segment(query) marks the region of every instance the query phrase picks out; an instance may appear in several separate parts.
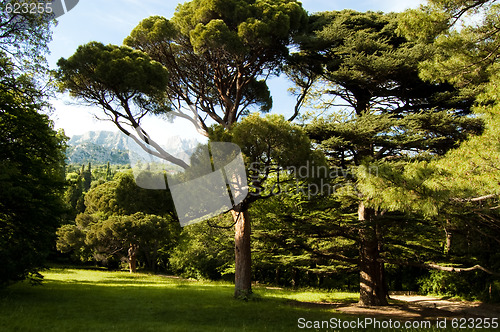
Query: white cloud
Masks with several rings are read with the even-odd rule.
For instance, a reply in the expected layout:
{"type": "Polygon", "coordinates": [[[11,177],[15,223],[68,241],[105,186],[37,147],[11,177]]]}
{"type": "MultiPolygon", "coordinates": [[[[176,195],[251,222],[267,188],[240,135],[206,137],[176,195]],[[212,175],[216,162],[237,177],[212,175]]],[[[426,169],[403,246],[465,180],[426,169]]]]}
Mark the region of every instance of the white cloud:
{"type": "Polygon", "coordinates": [[[89,131],[117,131],[116,127],[111,122],[98,120],[95,116],[100,114],[100,110],[97,108],[89,107],[78,105],[68,99],[64,98],[63,99],[53,100],[52,104],[56,110],[49,116],[54,123],[55,129],[64,129],[66,136],[80,135],[89,131]]]}

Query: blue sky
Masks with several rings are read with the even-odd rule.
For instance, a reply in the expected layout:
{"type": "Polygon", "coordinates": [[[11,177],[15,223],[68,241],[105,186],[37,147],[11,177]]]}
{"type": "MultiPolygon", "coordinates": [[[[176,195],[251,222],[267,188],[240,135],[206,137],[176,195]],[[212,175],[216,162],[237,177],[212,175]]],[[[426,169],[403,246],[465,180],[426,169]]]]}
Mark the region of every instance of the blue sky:
{"type": "MultiPolygon", "coordinates": [[[[124,39],[141,20],[152,15],[159,15],[169,18],[173,15],[178,2],[170,0],[80,0],[79,4],[72,10],[58,19],[59,23],[53,30],[53,40],[49,46],[51,53],[48,60],[51,67],[55,69],[57,60],[62,57],[66,58],[72,55],[78,46],[93,41],[98,41],[106,44],[110,43],[120,45],[124,39]]],[[[99,109],[75,105],[75,101],[66,96],[60,96],[52,102],[55,110],[51,116],[57,129],[62,128],[68,136],[78,135],[91,130],[109,130],[116,131],[115,127],[109,122],[96,120],[94,115],[100,115],[99,109]]],[[[417,7],[423,0],[365,0],[361,1],[331,0],[302,0],[303,7],[310,13],[315,12],[333,10],[339,10],[348,8],[360,11],[374,10],[387,12],[392,11],[403,11],[404,9],[417,7]]],[[[274,102],[273,112],[287,114],[293,106],[293,97],[289,96],[287,91],[289,87],[286,81],[281,79],[275,79],[270,82],[271,91],[274,102]]],[[[157,119],[151,119],[145,124],[153,131],[165,132],[166,127],[171,135],[195,135],[195,131],[181,124],[176,123],[172,124],[159,123],[157,119]]]]}

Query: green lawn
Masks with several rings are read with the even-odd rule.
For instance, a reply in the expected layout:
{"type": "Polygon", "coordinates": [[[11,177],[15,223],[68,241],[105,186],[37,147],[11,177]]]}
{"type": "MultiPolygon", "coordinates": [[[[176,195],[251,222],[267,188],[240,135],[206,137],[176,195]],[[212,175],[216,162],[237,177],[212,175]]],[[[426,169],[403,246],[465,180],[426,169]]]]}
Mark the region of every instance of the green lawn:
{"type": "Polygon", "coordinates": [[[239,331],[323,331],[327,329],[298,329],[298,318],[304,318],[308,321],[327,321],[331,318],[353,320],[355,317],[340,314],[331,309],[322,309],[315,306],[311,307],[289,303],[294,301],[309,302],[329,301],[333,302],[348,301],[357,301],[358,295],[351,293],[312,291],[295,291],[255,287],[256,299],[247,302],[233,299],[233,285],[226,283],[202,282],[184,280],[144,274],[132,275],[126,272],[111,272],[100,270],[66,269],[52,269],[45,272],[45,280],[42,286],[31,286],[27,283],[22,283],[0,290],[0,331],[41,331],[45,332],[62,331],[239,331]]]}
{"type": "Polygon", "coordinates": [[[125,272],[115,272],[74,269],[53,269],[44,273],[45,280],[42,286],[31,286],[26,283],[17,284],[0,291],[0,331],[42,331],[46,332],[59,331],[284,331],[297,330],[297,320],[301,317],[311,320],[328,320],[336,315],[330,311],[298,307],[288,304],[289,300],[308,301],[316,301],[339,298],[356,300],[356,294],[334,294],[311,292],[294,292],[256,288],[257,299],[248,302],[232,299],[234,285],[226,283],[196,282],[143,274],[132,275],[125,272]]]}

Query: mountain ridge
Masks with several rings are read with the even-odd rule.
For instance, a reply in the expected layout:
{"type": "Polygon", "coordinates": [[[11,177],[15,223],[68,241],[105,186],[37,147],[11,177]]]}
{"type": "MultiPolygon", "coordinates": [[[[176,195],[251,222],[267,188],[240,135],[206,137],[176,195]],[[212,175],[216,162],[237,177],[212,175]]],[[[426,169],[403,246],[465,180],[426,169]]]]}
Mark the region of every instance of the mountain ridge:
{"type": "MultiPolygon", "coordinates": [[[[89,131],[83,134],[72,136],[68,141],[68,148],[66,152],[66,162],[69,164],[84,164],[89,162],[99,164],[106,164],[109,160],[110,164],[125,165],[138,161],[145,162],[151,162],[152,157],[130,138],[121,132],[103,131],[89,131]]],[[[182,159],[189,158],[190,153],[199,143],[196,139],[190,138],[184,138],[177,136],[170,136],[159,143],[165,151],[182,159]]]]}

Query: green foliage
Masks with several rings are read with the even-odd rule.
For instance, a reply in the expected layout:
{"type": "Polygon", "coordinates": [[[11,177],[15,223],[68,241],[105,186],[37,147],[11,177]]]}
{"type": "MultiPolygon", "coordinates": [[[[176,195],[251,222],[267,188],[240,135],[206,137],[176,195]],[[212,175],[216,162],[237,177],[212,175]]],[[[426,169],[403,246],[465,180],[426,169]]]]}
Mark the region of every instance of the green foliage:
{"type": "Polygon", "coordinates": [[[67,59],[60,59],[58,63],[59,69],[58,78],[61,83],[61,90],[69,90],[73,96],[92,102],[92,93],[101,92],[107,93],[104,99],[110,98],[115,93],[121,102],[144,95],[152,96],[161,92],[164,88],[168,79],[168,72],[162,65],[151,59],[144,53],[130,48],[111,45],[106,46],[97,42],[91,42],[78,48],[74,55],[67,59]]]}
{"type": "Polygon", "coordinates": [[[331,241],[332,234],[344,229],[346,222],[350,217],[346,215],[342,216],[340,211],[336,210],[340,205],[330,197],[320,196],[312,198],[296,189],[269,199],[256,202],[250,210],[253,216],[252,248],[254,260],[254,273],[257,280],[283,286],[295,287],[308,286],[335,289],[356,289],[358,278],[349,273],[355,270],[354,262],[358,251],[356,242],[352,240],[351,234],[345,232],[337,237],[335,241],[331,241]],[[341,256],[353,258],[350,262],[342,260],[341,256]],[[335,218],[338,222],[331,222],[335,218]]]}
{"type": "Polygon", "coordinates": [[[91,164],[89,161],[88,166],[85,170],[85,166],[82,166],[81,175],[82,173],[83,183],[83,189],[86,193],[90,188],[92,179],[92,171],[91,164]]]}
{"type": "MultiPolygon", "coordinates": [[[[458,149],[449,152],[444,159],[437,161],[436,165],[445,172],[446,176],[444,180],[445,184],[453,194],[453,197],[458,197],[463,198],[493,194],[499,195],[500,189],[498,185],[500,177],[497,166],[500,148],[499,134],[500,110],[500,105],[498,101],[498,86],[500,82],[500,75],[496,74],[490,77],[489,81],[484,88],[484,92],[478,96],[478,104],[474,110],[478,117],[484,120],[485,124],[484,134],[471,137],[462,143],[458,149]]],[[[491,70],[498,67],[498,64],[491,66],[491,70]]]]}
{"type": "Polygon", "coordinates": [[[85,243],[86,233],[85,235],[85,230],[94,220],[92,216],[81,213],[76,216],[75,224],[67,224],[62,226],[56,231],[57,239],[56,247],[59,252],[66,253],[71,253],[75,259],[83,261],[88,261],[91,256],[91,251],[86,248],[85,243]]]}
{"type": "MultiPolygon", "coordinates": [[[[216,141],[234,142],[241,147],[248,167],[251,194],[241,207],[252,206],[253,222],[254,275],[260,280],[295,286],[302,283],[326,286],[352,281],[349,274],[358,270],[363,259],[408,266],[414,261],[486,265],[498,269],[493,252],[499,242],[497,199],[473,201],[472,196],[498,194],[498,158],[499,144],[498,95],[499,6],[490,0],[430,0],[427,6],[401,14],[361,13],[349,10],[313,14],[309,19],[299,2],[286,0],[194,0],[179,6],[171,20],[156,15],[143,20],[123,42],[132,48],[92,43],[81,46],[70,59],[60,59],[58,77],[62,89],[85,101],[102,107],[124,133],[124,121],[136,129],[145,114],[187,117],[185,111],[201,114],[192,123],[216,141]],[[252,113],[256,106],[266,113],[273,105],[265,78],[282,71],[287,59],[287,73],[311,105],[330,114],[312,120],[304,129],[286,121],[282,116],[261,117],[252,113]],[[326,154],[331,169],[326,179],[299,178],[297,170],[325,167],[326,161],[312,146],[326,154]],[[311,199],[309,183],[320,179],[332,194],[311,199]],[[361,233],[373,235],[374,257],[361,257],[359,248],[366,244],[361,233]],[[468,13],[483,15],[477,26],[454,27],[468,13]],[[296,42],[301,49],[289,57],[289,51],[296,42]],[[274,197],[290,184],[294,187],[282,196],[274,197]],[[209,129],[203,119],[211,119],[217,124],[209,129]]],[[[153,219],[173,215],[169,191],[147,191],[137,188],[130,173],[118,173],[112,180],[108,167],[105,177],[90,187],[90,168],[74,175],[65,200],[76,209],[85,190],[86,213],[58,230],[60,251],[72,251],[80,258],[119,261],[128,245],[154,231],[153,219]]],[[[168,262],[177,272],[190,277],[216,279],[233,272],[230,231],[199,224],[186,227],[168,262]]],[[[425,289],[464,295],[465,280],[480,280],[481,287],[492,281],[433,273],[423,284],[425,289]]],[[[157,266],[159,258],[145,258],[160,249],[164,266],[172,248],[163,242],[148,248],[141,239],[142,259],[149,266],[157,266]]],[[[155,146],[146,133],[139,130],[138,136],[148,148],[155,146]]],[[[296,111],[304,101],[299,98],[296,111]]]]}
{"type": "Polygon", "coordinates": [[[309,139],[302,129],[298,126],[290,123],[281,115],[268,115],[265,117],[261,117],[257,114],[252,114],[244,119],[241,123],[237,124],[232,130],[233,142],[240,146],[249,163],[266,160],[265,164],[275,163],[278,167],[297,166],[301,166],[305,164],[311,156],[311,147],[309,139]]]}
{"type": "MultiPolygon", "coordinates": [[[[413,159],[425,159],[432,155],[442,155],[472,134],[482,131],[482,123],[480,119],[462,116],[470,112],[471,100],[461,97],[458,91],[445,84],[429,84],[419,78],[418,64],[429,57],[428,53],[433,47],[423,43],[412,42],[398,35],[397,30],[399,17],[395,14],[359,13],[347,10],[339,12],[320,13],[311,19],[311,36],[302,41],[302,52],[296,55],[296,65],[309,61],[316,61],[318,65],[306,67],[308,75],[319,76],[318,86],[311,96],[327,99],[320,107],[333,110],[331,115],[313,120],[306,128],[311,138],[317,141],[328,156],[332,166],[343,170],[352,176],[344,181],[337,179],[350,186],[353,180],[357,180],[357,189],[373,207],[392,210],[413,211],[413,207],[404,207],[402,191],[411,196],[411,192],[397,186],[411,181],[406,178],[402,179],[400,173],[404,164],[413,159]],[[384,186],[378,178],[384,178],[388,181],[384,186]]],[[[416,175],[411,190],[417,190],[425,180],[428,171],[416,175]]],[[[435,201],[415,203],[425,206],[426,213],[436,213],[435,201]]],[[[339,198],[356,203],[352,195],[344,195],[339,191],[339,198]]],[[[434,183],[435,195],[440,195],[434,183]]]]}
{"type": "Polygon", "coordinates": [[[146,134],[140,130],[140,121],[148,113],[168,110],[169,106],[164,97],[164,93],[168,80],[168,71],[159,63],[151,59],[146,53],[124,46],[106,45],[96,42],[92,42],[79,47],[75,53],[67,59],[61,58],[58,62],[59,69],[55,73],[61,92],[69,91],[72,96],[88,104],[101,107],[108,118],[125,134],[140,141],[141,139],[150,144],[146,134]],[[134,135],[136,131],[140,140],[134,135]]]}
{"type": "Polygon", "coordinates": [[[3,260],[0,281],[0,285],[25,278],[30,273],[41,267],[52,245],[54,231],[58,225],[63,209],[61,197],[64,183],[64,158],[65,136],[54,131],[46,115],[39,114],[36,106],[30,106],[28,100],[21,100],[0,88],[0,185],[2,189],[0,193],[0,254],[3,260]]]}
{"type": "Polygon", "coordinates": [[[5,10],[8,1],[1,1],[0,6],[0,188],[0,254],[2,261],[0,268],[0,286],[27,278],[36,281],[38,276],[37,270],[43,267],[46,257],[52,248],[55,231],[65,209],[61,198],[64,184],[64,154],[66,137],[61,133],[54,131],[51,121],[42,112],[48,106],[46,100],[49,90],[46,83],[47,65],[45,56],[48,52],[47,44],[51,41],[51,22],[46,15],[27,14],[16,14],[12,17],[5,10]],[[43,89],[39,86],[43,78],[43,89]]]}
{"type": "MultiPolygon", "coordinates": [[[[489,93],[480,95],[480,99],[484,104],[474,109],[485,121],[485,130],[482,135],[472,136],[461,144],[458,148],[450,151],[442,158],[426,161],[385,165],[379,165],[378,174],[370,174],[366,168],[362,170],[363,174],[358,175],[364,180],[359,186],[375,206],[391,211],[396,210],[414,214],[425,214],[439,227],[443,228],[446,238],[441,239],[445,255],[427,254],[424,260],[431,261],[452,262],[457,265],[468,266],[480,265],[494,271],[499,270],[497,248],[500,237],[498,230],[499,218],[497,209],[498,181],[499,174],[497,168],[498,152],[500,148],[498,140],[498,105],[490,103],[495,99],[496,89],[491,89],[489,93]]],[[[447,293],[468,298],[479,298],[485,300],[492,300],[486,291],[490,284],[494,284],[495,277],[489,276],[483,273],[462,273],[458,275],[442,272],[434,272],[423,281],[423,291],[441,294],[447,293]]],[[[495,77],[490,84],[495,87],[495,77]]],[[[440,239],[438,234],[430,237],[440,239]]]]}
{"type": "Polygon", "coordinates": [[[407,112],[415,113],[435,107],[439,110],[455,107],[465,112],[469,111],[471,101],[466,99],[452,99],[458,93],[446,84],[430,84],[419,79],[418,66],[420,62],[429,58],[433,53],[433,45],[409,41],[397,33],[399,18],[397,14],[386,14],[370,12],[360,13],[349,10],[344,11],[320,13],[312,17],[308,36],[301,39],[301,52],[296,55],[299,67],[309,62],[305,68],[320,75],[318,90],[313,96],[323,98],[330,96],[321,107],[340,105],[351,108],[359,115],[364,112],[375,111],[397,115],[403,115],[407,112]]]}
{"type": "MultiPolygon", "coordinates": [[[[171,20],[156,16],[145,19],[137,26],[125,40],[125,44],[145,52],[168,68],[170,75],[170,83],[167,88],[168,97],[172,105],[185,104],[201,113],[206,113],[218,124],[228,129],[239,119],[257,106],[263,111],[269,111],[272,105],[272,100],[266,82],[261,79],[279,71],[282,62],[288,54],[288,47],[293,36],[302,30],[307,20],[307,15],[299,2],[288,0],[261,0],[257,1],[235,0],[215,0],[205,1],[195,0],[180,5],[171,20]]],[[[201,130],[208,130],[207,124],[201,119],[201,130]]],[[[178,107],[177,111],[181,112],[183,107],[178,107]]]]}
{"type": "MultiPolygon", "coordinates": [[[[317,14],[311,21],[312,36],[302,41],[302,52],[297,55],[299,59],[309,59],[325,64],[314,70],[321,78],[321,84],[314,96],[333,96],[323,107],[332,107],[344,102],[345,112],[333,107],[333,114],[313,121],[307,128],[310,137],[318,141],[323,149],[330,157],[333,166],[351,170],[358,182],[357,188],[374,207],[391,210],[410,211],[415,207],[404,207],[402,191],[411,196],[413,191],[421,189],[432,170],[408,165],[406,175],[402,175],[401,171],[409,161],[417,162],[435,155],[443,155],[470,135],[480,133],[483,127],[481,119],[463,116],[469,114],[472,101],[446,84],[428,83],[419,78],[419,63],[431,57],[434,45],[408,40],[398,34],[398,23],[400,19],[397,14],[367,13],[348,11],[317,14]],[[382,180],[377,183],[376,177],[388,180],[379,191],[382,180]],[[399,185],[409,182],[410,190],[402,189],[399,185]]],[[[426,213],[436,214],[435,202],[430,201],[417,203],[425,207],[426,213]]],[[[437,184],[429,184],[425,190],[442,197],[437,184]]]]}
{"type": "MultiPolygon", "coordinates": [[[[475,116],[485,122],[485,129],[482,135],[473,136],[463,141],[460,147],[447,153],[445,157],[434,162],[431,166],[435,168],[435,172],[428,182],[433,181],[433,187],[440,186],[447,195],[441,197],[441,204],[444,204],[443,210],[454,215],[461,202],[464,215],[470,218],[469,213],[474,204],[462,204],[472,197],[493,194],[498,194],[498,171],[496,165],[500,148],[498,140],[498,81],[499,83],[497,53],[500,40],[497,33],[498,11],[500,7],[491,1],[442,0],[444,1],[432,1],[418,12],[407,12],[407,19],[412,19],[412,15],[433,15],[437,13],[447,16],[450,28],[440,32],[434,43],[437,51],[432,58],[423,63],[421,67],[421,76],[432,81],[448,81],[476,98],[477,104],[474,108],[475,116]],[[467,25],[459,30],[453,29],[453,24],[463,16],[477,14],[482,12],[482,17],[473,25],[467,25]]],[[[496,214],[476,205],[477,212],[486,214],[496,222],[496,214]]],[[[418,29],[407,22],[404,32],[418,34],[418,29]]],[[[490,235],[493,239],[498,238],[497,231],[484,224],[488,230],[484,233],[490,235]]],[[[493,206],[496,201],[485,201],[486,206],[493,206]]]]}
{"type": "Polygon", "coordinates": [[[427,294],[431,294],[452,296],[456,296],[467,300],[492,301],[498,301],[499,297],[498,291],[493,281],[484,273],[480,272],[468,274],[460,274],[452,272],[440,271],[430,271],[429,275],[420,279],[419,278],[420,291],[427,294]]]}
{"type": "Polygon", "coordinates": [[[295,180],[290,177],[291,172],[297,174],[300,169],[304,167],[305,181],[315,181],[310,168],[319,167],[326,165],[324,157],[320,152],[314,150],[309,139],[302,128],[285,120],[282,115],[267,115],[263,118],[257,114],[251,114],[233,127],[230,133],[232,141],[240,146],[244,155],[246,164],[248,168],[251,196],[255,199],[267,197],[267,194],[273,195],[278,193],[282,184],[295,180]]]}
{"type": "Polygon", "coordinates": [[[189,36],[195,52],[202,53],[207,50],[213,50],[221,48],[237,55],[243,55],[253,51],[258,47],[261,48],[274,49],[274,52],[286,53],[286,47],[291,32],[298,31],[303,25],[307,17],[298,2],[289,0],[271,1],[258,1],[252,2],[241,0],[234,0],[230,1],[216,0],[205,1],[196,0],[180,5],[172,20],[179,26],[182,33],[189,36]]]}
{"type": "MultiPolygon", "coordinates": [[[[76,210],[83,213],[78,214],[74,222],[61,226],[57,232],[57,248],[60,252],[69,253],[76,259],[85,262],[94,260],[110,267],[117,267],[121,260],[125,260],[130,244],[138,245],[138,260],[147,268],[153,270],[158,268],[167,269],[169,265],[168,260],[169,254],[176,242],[181,227],[175,222],[173,204],[169,191],[163,190],[154,191],[140,188],[136,185],[133,174],[129,171],[122,171],[116,173],[112,180],[108,181],[102,178],[93,182],[92,188],[82,197],[82,189],[78,200],[85,198],[85,205],[83,210],[78,209],[78,204],[76,210]]],[[[110,166],[93,167],[93,173],[105,177],[111,172],[110,166]]],[[[73,175],[80,187],[84,187],[81,174],[86,173],[84,165],[78,174],[73,175]]],[[[76,195],[72,185],[66,193],[67,197],[71,194],[76,195]]]]}
{"type": "Polygon", "coordinates": [[[413,10],[405,13],[401,22],[401,32],[411,38],[422,38],[429,27],[435,27],[438,21],[442,28],[431,34],[435,52],[432,57],[421,64],[421,77],[431,82],[449,82],[462,89],[462,94],[474,98],[483,91],[490,75],[495,72],[490,66],[495,63],[499,52],[498,26],[500,6],[491,0],[472,1],[468,0],[431,0],[426,6],[422,6],[419,10],[413,10]],[[460,22],[462,26],[456,27],[460,22]]]}
{"type": "MultiPolygon", "coordinates": [[[[294,195],[290,193],[255,203],[250,211],[254,214],[253,233],[253,250],[255,261],[255,272],[257,279],[281,285],[300,287],[305,285],[326,288],[354,290],[359,286],[358,265],[360,254],[359,230],[362,226],[357,214],[341,195],[319,196],[312,199],[299,192],[294,195]]],[[[380,255],[380,260],[404,263],[422,259],[437,261],[443,257],[442,244],[439,240],[441,233],[438,223],[402,214],[385,214],[377,218],[377,226],[383,229],[383,250],[380,255]]],[[[394,285],[393,290],[397,289],[409,290],[403,287],[400,273],[394,273],[392,269],[386,276],[388,284],[394,285]]],[[[418,285],[410,283],[417,270],[421,275],[421,269],[415,268],[412,275],[405,278],[404,285],[411,285],[415,291],[418,285]]]]}
{"type": "Polygon", "coordinates": [[[80,167],[79,165],[66,165],[66,175],[67,187],[63,197],[68,209],[68,214],[65,219],[68,220],[74,220],[77,214],[85,212],[86,208],[84,198],[90,189],[102,184],[113,179],[113,175],[119,168],[114,164],[112,168],[108,161],[108,165],[89,165],[86,169],[84,164],[80,167]]]}
{"type": "Polygon", "coordinates": [[[400,20],[398,26],[398,32],[410,40],[427,43],[432,43],[437,36],[449,27],[449,15],[441,11],[433,11],[431,8],[421,7],[420,10],[411,9],[399,14],[400,20]]]}
{"type": "Polygon", "coordinates": [[[370,168],[366,166],[361,166],[358,170],[358,188],[370,202],[372,206],[382,210],[393,211],[399,211],[407,213],[421,213],[426,216],[434,216],[438,215],[439,209],[443,204],[441,200],[449,195],[449,191],[439,183],[434,182],[434,176],[440,171],[425,161],[409,162],[387,163],[382,162],[375,164],[370,164],[370,168]]]}
{"type": "MultiPolygon", "coordinates": [[[[46,82],[48,71],[48,66],[45,56],[49,53],[48,44],[52,38],[52,33],[51,29],[54,24],[53,20],[49,19],[49,14],[18,13],[11,16],[5,9],[9,1],[2,1],[0,4],[0,79],[2,86],[8,86],[13,94],[22,95],[33,103],[40,103],[47,95],[47,87],[46,82]],[[12,72],[6,69],[6,64],[13,60],[13,63],[8,64],[12,72]]],[[[45,102],[42,103],[47,106],[45,102]]]]}
{"type": "Polygon", "coordinates": [[[220,217],[207,222],[203,222],[184,227],[180,237],[179,242],[171,254],[170,263],[174,271],[184,277],[200,279],[219,280],[225,275],[230,274],[234,274],[234,239],[232,239],[232,231],[229,229],[213,227],[214,223],[216,225],[220,224],[220,217]]]}
{"type": "Polygon", "coordinates": [[[402,35],[401,15],[391,13],[360,13],[350,10],[315,14],[311,18],[307,35],[299,39],[301,48],[290,63],[290,76],[303,92],[311,81],[313,86],[306,98],[326,115],[313,119],[305,128],[310,137],[328,157],[334,176],[330,179],[335,188],[326,214],[308,212],[291,218],[294,225],[300,220],[307,226],[300,228],[300,233],[290,239],[317,259],[322,258],[339,266],[358,267],[375,287],[385,288],[384,264],[409,265],[415,262],[429,261],[440,262],[451,260],[443,253],[443,218],[436,217],[444,205],[442,199],[449,196],[450,190],[434,180],[434,174],[445,174],[428,161],[444,155],[472,135],[480,134],[483,129],[482,119],[470,116],[474,97],[447,82],[438,81],[426,82],[420,76],[420,63],[431,59],[437,50],[431,34],[438,35],[440,26],[429,28],[425,37],[412,39],[402,35]],[[324,240],[313,243],[301,239],[306,233],[324,240]],[[332,221],[328,224],[328,213],[332,221]]]}
{"type": "MultiPolygon", "coordinates": [[[[419,28],[412,25],[410,21],[422,16],[440,15],[446,18],[449,29],[442,30],[436,36],[434,44],[436,51],[433,57],[421,64],[421,76],[431,81],[449,82],[477,100],[473,109],[476,118],[481,119],[485,125],[483,135],[473,135],[462,141],[459,147],[450,151],[442,158],[435,160],[429,164],[411,166],[412,170],[404,168],[405,177],[400,183],[402,188],[408,185],[407,175],[427,169],[426,187],[442,192],[437,196],[425,191],[415,192],[412,202],[433,200],[434,212],[438,212],[447,218],[447,231],[452,240],[452,254],[460,257],[461,261],[488,266],[495,270],[499,267],[490,257],[495,257],[495,251],[491,249],[496,246],[500,237],[498,230],[499,219],[496,211],[499,176],[497,165],[499,146],[498,137],[498,84],[499,80],[498,71],[498,5],[491,1],[472,1],[449,0],[445,1],[431,1],[419,11],[406,13],[403,32],[419,36],[419,28]],[[460,29],[456,29],[457,22],[467,15],[470,20],[475,20],[475,24],[465,24],[460,29]]],[[[417,203],[413,208],[420,210],[417,203]]]]}
{"type": "MultiPolygon", "coordinates": [[[[497,164],[499,147],[498,140],[498,82],[496,53],[498,41],[495,23],[498,19],[498,6],[490,6],[491,1],[431,1],[429,6],[405,13],[401,29],[408,38],[434,40],[434,55],[420,65],[420,76],[432,82],[448,82],[460,89],[460,94],[476,101],[473,118],[484,122],[484,130],[465,137],[446,135],[460,139],[454,149],[442,151],[440,158],[425,156],[409,163],[404,160],[377,165],[378,174],[370,173],[367,167],[361,168],[359,188],[368,197],[373,205],[381,209],[402,211],[414,215],[422,214],[428,217],[428,222],[437,229],[442,228],[443,232],[441,243],[445,256],[438,255],[435,245],[433,252],[420,259],[425,261],[451,263],[460,266],[480,265],[498,271],[496,248],[500,238],[498,230],[499,220],[497,209],[498,201],[498,171],[497,164]],[[447,28],[436,32],[433,38],[428,39],[427,31],[416,24],[422,17],[426,17],[425,24],[429,24],[435,17],[442,17],[447,28]],[[477,9],[483,10],[484,15],[477,25],[464,26],[459,30],[453,29],[453,25],[465,15],[478,13],[477,9]]],[[[461,273],[434,272],[422,280],[422,291],[461,296],[467,298],[491,299],[487,291],[496,278],[480,272],[461,273]]],[[[439,239],[439,233],[427,237],[439,239]]],[[[437,128],[447,128],[443,123],[437,128]]],[[[458,125],[459,129],[464,132],[463,126],[458,125]]],[[[426,243],[419,239],[418,244],[426,243]]]]}
{"type": "Polygon", "coordinates": [[[133,214],[137,212],[143,212],[148,214],[165,215],[169,214],[172,215],[174,210],[170,192],[167,190],[149,190],[138,187],[131,171],[125,171],[116,173],[112,181],[106,182],[91,189],[85,196],[85,205],[87,208],[86,212],[90,214],[99,212],[108,215],[126,215],[133,214]]]}
{"type": "Polygon", "coordinates": [[[136,213],[132,215],[117,215],[106,218],[102,215],[94,215],[82,214],[78,215],[74,225],[64,225],[58,231],[57,249],[62,252],[71,252],[83,261],[93,259],[109,267],[117,267],[120,261],[127,257],[127,251],[130,245],[137,245],[138,259],[147,269],[156,270],[159,266],[163,269],[168,268],[168,253],[175,245],[180,226],[171,219],[142,213],[136,213]]]}

